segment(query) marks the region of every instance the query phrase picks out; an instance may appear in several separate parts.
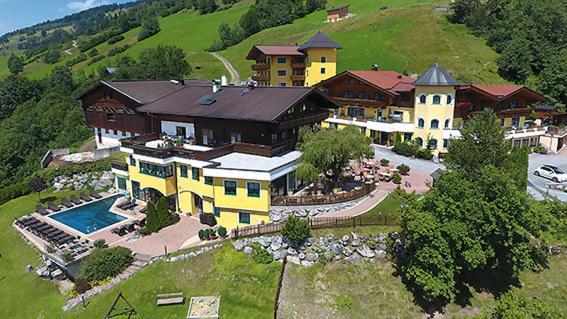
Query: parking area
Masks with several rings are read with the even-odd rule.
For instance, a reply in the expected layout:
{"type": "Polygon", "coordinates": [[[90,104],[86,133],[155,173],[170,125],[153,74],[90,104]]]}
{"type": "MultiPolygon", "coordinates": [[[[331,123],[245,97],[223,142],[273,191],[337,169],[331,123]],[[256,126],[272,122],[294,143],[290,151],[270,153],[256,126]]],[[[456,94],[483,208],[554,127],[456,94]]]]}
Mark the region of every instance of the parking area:
{"type": "MultiPolygon", "coordinates": [[[[556,154],[530,154],[529,157],[528,180],[528,187],[534,191],[538,192],[542,197],[549,193],[549,195],[558,199],[559,200],[567,202],[567,193],[552,189],[547,188],[546,185],[553,182],[545,178],[536,176],[534,174],[535,169],[544,164],[555,166],[567,171],[567,149],[564,149],[556,154]]],[[[537,193],[533,195],[537,198],[540,198],[537,193]]]]}

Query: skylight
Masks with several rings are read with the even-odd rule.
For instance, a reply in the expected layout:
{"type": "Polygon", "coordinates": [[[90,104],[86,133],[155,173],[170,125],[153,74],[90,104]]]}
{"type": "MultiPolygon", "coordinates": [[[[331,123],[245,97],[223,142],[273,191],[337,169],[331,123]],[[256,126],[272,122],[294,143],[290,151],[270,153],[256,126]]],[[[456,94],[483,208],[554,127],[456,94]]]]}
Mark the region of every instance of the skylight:
{"type": "Polygon", "coordinates": [[[211,105],[216,102],[216,99],[210,98],[211,97],[206,97],[202,99],[201,98],[200,104],[203,105],[211,105]]]}

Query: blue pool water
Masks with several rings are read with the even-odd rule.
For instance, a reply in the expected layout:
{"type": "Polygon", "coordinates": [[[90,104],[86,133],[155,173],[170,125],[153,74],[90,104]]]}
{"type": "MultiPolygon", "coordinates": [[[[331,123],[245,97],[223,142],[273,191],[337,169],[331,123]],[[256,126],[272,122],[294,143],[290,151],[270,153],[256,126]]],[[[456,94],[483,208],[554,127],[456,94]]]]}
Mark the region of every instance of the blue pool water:
{"type": "Polygon", "coordinates": [[[75,208],[73,208],[63,212],[51,215],[49,217],[61,223],[85,234],[91,233],[126,219],[126,217],[110,212],[109,210],[119,195],[116,195],[75,208]]]}

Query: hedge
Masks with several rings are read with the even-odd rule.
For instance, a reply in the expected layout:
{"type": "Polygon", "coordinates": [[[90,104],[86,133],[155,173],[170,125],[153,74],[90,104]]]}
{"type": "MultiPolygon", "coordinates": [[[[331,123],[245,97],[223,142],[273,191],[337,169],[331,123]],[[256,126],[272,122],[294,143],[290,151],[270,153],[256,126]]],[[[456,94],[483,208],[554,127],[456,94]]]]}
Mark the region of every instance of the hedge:
{"type": "Polygon", "coordinates": [[[109,277],[114,277],[126,269],[133,261],[132,251],[127,248],[118,246],[113,248],[103,249],[95,248],[92,252],[81,264],[81,275],[90,281],[101,280],[107,279],[109,277]]]}

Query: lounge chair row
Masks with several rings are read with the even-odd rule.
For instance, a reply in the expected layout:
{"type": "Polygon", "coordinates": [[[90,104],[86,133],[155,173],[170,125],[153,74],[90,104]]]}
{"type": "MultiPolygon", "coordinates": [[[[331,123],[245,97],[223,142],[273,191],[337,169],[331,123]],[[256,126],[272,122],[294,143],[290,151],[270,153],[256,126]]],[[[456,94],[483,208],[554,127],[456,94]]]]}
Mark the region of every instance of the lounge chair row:
{"type": "Polygon", "coordinates": [[[134,208],[137,206],[136,199],[132,198],[133,199],[126,199],[124,200],[120,203],[115,206],[118,208],[124,210],[126,210],[134,208]]]}
{"type": "Polygon", "coordinates": [[[74,195],[70,197],[70,201],[66,198],[61,198],[62,206],[55,205],[53,202],[48,202],[47,209],[41,205],[36,205],[36,212],[44,216],[49,214],[52,212],[59,212],[63,207],[67,208],[71,208],[75,205],[78,205],[84,202],[89,202],[95,199],[99,199],[103,197],[95,192],[91,192],[88,196],[83,193],[80,194],[80,199],[75,196],[74,195]]]}
{"type": "Polygon", "coordinates": [[[122,237],[128,233],[134,232],[137,229],[143,228],[145,226],[146,218],[141,219],[143,220],[135,220],[132,222],[112,229],[111,232],[112,233],[116,234],[122,237]]]}
{"type": "Polygon", "coordinates": [[[21,228],[29,231],[35,235],[54,245],[58,248],[64,244],[71,242],[77,241],[76,237],[52,225],[42,221],[32,216],[28,215],[16,220],[16,224],[21,228]]]}

